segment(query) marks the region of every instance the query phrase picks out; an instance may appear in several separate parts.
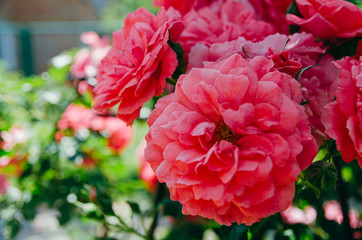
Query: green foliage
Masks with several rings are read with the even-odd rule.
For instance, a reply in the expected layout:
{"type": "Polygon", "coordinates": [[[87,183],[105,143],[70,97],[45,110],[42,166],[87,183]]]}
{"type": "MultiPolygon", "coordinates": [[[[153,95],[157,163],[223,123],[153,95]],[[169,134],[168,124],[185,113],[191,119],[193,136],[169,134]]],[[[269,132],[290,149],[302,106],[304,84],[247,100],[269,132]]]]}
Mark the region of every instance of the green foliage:
{"type": "Polygon", "coordinates": [[[168,42],[168,43],[171,48],[177,55],[178,65],[175,71],[172,76],[172,80],[173,79],[177,80],[180,75],[185,73],[186,69],[186,65],[184,53],[183,49],[179,43],[175,43],[171,41],[171,38],[168,42]]]}

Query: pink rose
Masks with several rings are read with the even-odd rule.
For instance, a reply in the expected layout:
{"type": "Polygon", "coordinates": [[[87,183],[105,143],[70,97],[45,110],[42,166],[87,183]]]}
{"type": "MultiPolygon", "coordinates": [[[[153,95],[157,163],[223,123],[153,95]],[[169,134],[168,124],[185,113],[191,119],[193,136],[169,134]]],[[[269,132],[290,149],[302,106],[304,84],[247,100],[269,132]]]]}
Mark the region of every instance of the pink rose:
{"type": "Polygon", "coordinates": [[[9,130],[10,131],[4,131],[6,130],[1,131],[0,136],[3,141],[0,141],[0,149],[4,149],[5,151],[9,151],[13,149],[15,145],[19,144],[24,143],[29,139],[29,135],[28,134],[22,127],[17,125],[13,125],[9,130]]]}
{"type": "Polygon", "coordinates": [[[113,33],[113,46],[101,63],[99,68],[98,83],[94,90],[95,96],[94,103],[94,108],[99,111],[103,112],[108,109],[119,103],[118,110],[118,117],[130,124],[138,117],[142,105],[154,96],[158,96],[162,94],[166,84],[166,78],[172,75],[178,64],[176,53],[169,47],[168,43],[169,39],[175,41],[183,27],[180,14],[171,8],[166,11],[162,8],[156,16],[155,16],[145,9],[141,8],[131,14],[127,15],[122,30],[113,33]]]}
{"type": "Polygon", "coordinates": [[[198,10],[193,10],[191,11],[183,17],[185,24],[185,28],[180,37],[180,41],[186,53],[187,54],[194,45],[198,43],[207,45],[208,46],[214,43],[229,41],[236,39],[241,36],[249,40],[260,40],[275,32],[274,26],[264,21],[256,19],[253,7],[246,3],[233,0],[227,0],[225,3],[221,4],[219,8],[215,9],[210,7],[205,7],[198,10]]]}
{"type": "Polygon", "coordinates": [[[274,62],[264,57],[255,57],[249,61],[236,54],[224,60],[210,64],[203,68],[194,68],[186,75],[182,75],[179,79],[174,93],[160,99],[148,120],[150,128],[146,138],[148,144],[145,151],[145,158],[151,165],[159,180],[166,183],[170,190],[171,198],[180,202],[183,206],[183,214],[198,215],[215,220],[221,224],[229,225],[233,222],[251,224],[276,212],[286,209],[292,201],[294,194],[294,184],[301,170],[309,166],[317,152],[317,147],[310,128],[304,108],[300,105],[301,99],[300,85],[290,75],[272,70],[274,62]]]}
{"type": "Polygon", "coordinates": [[[82,129],[83,128],[87,129],[91,127],[90,126],[92,120],[95,116],[96,114],[93,110],[86,107],[82,105],[78,105],[73,103],[71,103],[62,115],[60,120],[58,121],[57,125],[60,130],[64,130],[68,128],[75,130],[73,131],[78,131],[82,129]]]}
{"type": "Polygon", "coordinates": [[[105,128],[101,130],[104,131],[108,131],[110,134],[107,145],[110,148],[117,154],[121,153],[130,143],[133,137],[133,131],[131,127],[129,126],[123,121],[115,117],[103,117],[104,119],[104,124],[105,128]]]}
{"type": "Polygon", "coordinates": [[[161,7],[161,6],[165,7],[165,9],[172,7],[177,10],[183,15],[184,15],[192,9],[196,10],[203,7],[211,5],[214,2],[220,2],[225,0],[181,0],[183,1],[177,0],[153,0],[153,2],[154,6],[161,7]]]}
{"type": "Polygon", "coordinates": [[[362,56],[359,61],[346,57],[335,62],[336,65],[340,70],[338,85],[336,92],[336,101],[333,102],[325,106],[325,110],[322,115],[322,122],[328,135],[335,140],[336,140],[337,148],[340,152],[344,161],[350,162],[356,158],[362,168],[362,153],[361,130],[362,117],[361,112],[361,105],[362,94],[361,90],[362,86],[362,56]]]}
{"type": "Polygon", "coordinates": [[[315,221],[317,216],[317,212],[313,207],[309,206],[305,207],[305,209],[303,210],[299,208],[294,206],[290,206],[285,210],[281,212],[281,214],[283,221],[288,223],[291,224],[295,224],[300,223],[305,225],[309,225],[315,221]]]}
{"type": "MultiPolygon", "coordinates": [[[[340,224],[342,224],[343,220],[343,215],[340,204],[336,201],[334,200],[330,200],[323,203],[323,207],[325,214],[325,218],[328,220],[335,221],[340,224]]],[[[355,210],[351,209],[348,212],[349,219],[351,227],[356,229],[362,227],[362,222],[359,217],[359,215],[355,210]]]]}
{"type": "Polygon", "coordinates": [[[100,62],[106,55],[110,48],[109,41],[108,37],[100,38],[97,33],[93,32],[86,32],[81,34],[81,41],[91,47],[90,49],[84,48],[80,49],[75,56],[73,63],[70,69],[71,74],[77,78],[94,77],[97,75],[97,68],[100,62]]]}
{"type": "Polygon", "coordinates": [[[362,36],[362,10],[354,4],[350,2],[342,0],[296,0],[299,11],[303,17],[303,18],[291,14],[287,14],[287,20],[289,24],[295,24],[300,26],[303,31],[310,32],[316,36],[322,38],[340,37],[343,38],[353,38],[357,36],[362,36]]]}

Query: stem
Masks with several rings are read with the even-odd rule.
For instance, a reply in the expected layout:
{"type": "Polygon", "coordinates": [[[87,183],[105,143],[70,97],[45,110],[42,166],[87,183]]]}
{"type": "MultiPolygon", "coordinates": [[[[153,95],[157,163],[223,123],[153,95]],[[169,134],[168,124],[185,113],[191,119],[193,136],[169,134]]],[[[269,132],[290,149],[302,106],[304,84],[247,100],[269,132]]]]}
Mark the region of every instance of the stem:
{"type": "Polygon", "coordinates": [[[342,211],[343,215],[343,220],[342,225],[344,229],[345,235],[345,239],[348,240],[353,240],[353,231],[350,225],[350,223],[348,213],[348,202],[347,204],[348,196],[348,192],[346,187],[346,183],[342,180],[341,175],[341,164],[343,160],[340,156],[334,156],[333,161],[336,167],[338,174],[337,182],[336,187],[338,199],[341,206],[342,211]]]}
{"type": "Polygon", "coordinates": [[[147,235],[148,239],[147,237],[148,240],[153,240],[154,238],[154,232],[157,226],[158,222],[159,211],[158,210],[158,206],[162,199],[165,191],[165,187],[164,183],[158,183],[157,187],[156,194],[154,201],[154,213],[153,220],[147,235]]]}
{"type": "Polygon", "coordinates": [[[130,227],[118,216],[116,216],[120,223],[121,224],[117,226],[123,230],[123,231],[127,231],[126,232],[135,234],[145,239],[146,239],[146,236],[145,236],[134,229],[130,227]]]}
{"type": "Polygon", "coordinates": [[[119,225],[117,223],[117,225],[110,223],[106,221],[104,221],[104,225],[106,226],[115,228],[128,233],[132,233],[137,235],[142,238],[147,239],[145,238],[147,237],[142,234],[131,228],[124,224],[123,223],[119,225]]]}

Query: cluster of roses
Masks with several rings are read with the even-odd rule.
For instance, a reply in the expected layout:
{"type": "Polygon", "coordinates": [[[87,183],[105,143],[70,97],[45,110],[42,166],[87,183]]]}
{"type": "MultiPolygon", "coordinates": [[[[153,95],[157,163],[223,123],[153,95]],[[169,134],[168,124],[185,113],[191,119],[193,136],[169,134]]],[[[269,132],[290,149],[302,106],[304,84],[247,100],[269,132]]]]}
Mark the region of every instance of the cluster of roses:
{"type": "Polygon", "coordinates": [[[225,0],[155,0],[154,4],[161,7],[156,16],[141,8],[127,16],[122,29],[113,33],[113,45],[98,67],[97,84],[95,88],[94,108],[102,113],[118,104],[118,117],[131,125],[138,116],[143,105],[153,97],[172,92],[160,98],[148,119],[149,129],[146,139],[145,158],[150,164],[160,182],[165,182],[170,191],[171,199],[179,201],[183,206],[183,214],[198,215],[215,220],[221,224],[229,225],[233,222],[251,224],[271,214],[285,209],[291,204],[294,194],[294,185],[300,172],[311,164],[323,139],[331,137],[335,140],[345,162],[357,158],[362,166],[360,95],[362,85],[362,62],[359,58],[361,47],[353,58],[347,57],[337,61],[329,52],[329,46],[362,36],[362,11],[354,4],[341,0],[295,0],[299,15],[285,14],[292,0],[255,0],[251,1],[225,0]],[[288,28],[291,24],[299,26],[299,32],[288,36],[288,28]],[[180,53],[180,44],[185,55],[180,53]]]}

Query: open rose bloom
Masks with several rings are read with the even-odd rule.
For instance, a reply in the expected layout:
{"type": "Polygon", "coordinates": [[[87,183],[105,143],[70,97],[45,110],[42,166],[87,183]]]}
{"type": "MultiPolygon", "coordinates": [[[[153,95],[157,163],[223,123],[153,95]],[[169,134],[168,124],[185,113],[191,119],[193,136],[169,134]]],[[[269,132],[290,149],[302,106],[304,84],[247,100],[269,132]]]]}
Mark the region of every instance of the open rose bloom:
{"type": "Polygon", "coordinates": [[[179,79],[175,92],[159,101],[149,119],[150,130],[146,138],[148,144],[145,151],[145,158],[151,165],[160,181],[166,183],[170,190],[171,198],[182,202],[184,214],[199,215],[215,220],[221,224],[229,225],[233,222],[251,224],[269,215],[288,208],[294,196],[294,184],[301,170],[305,169],[312,161],[317,151],[316,142],[312,136],[304,108],[299,105],[301,101],[301,93],[299,84],[290,75],[270,70],[274,67],[274,62],[264,57],[256,57],[249,61],[236,54],[225,60],[207,65],[205,68],[195,68],[179,79]]]}
{"type": "Polygon", "coordinates": [[[172,9],[167,10],[161,9],[159,13],[155,16],[145,9],[140,8],[133,13],[127,16],[122,30],[114,32],[113,37],[113,46],[101,63],[99,68],[98,83],[94,90],[95,94],[94,104],[94,108],[101,112],[103,112],[108,109],[119,103],[118,110],[118,116],[130,125],[138,117],[142,105],[152,98],[154,95],[158,96],[162,94],[166,86],[166,77],[171,77],[178,64],[176,53],[171,48],[168,44],[169,39],[175,41],[183,28],[183,24],[180,20],[181,16],[178,12],[172,9]]]}

